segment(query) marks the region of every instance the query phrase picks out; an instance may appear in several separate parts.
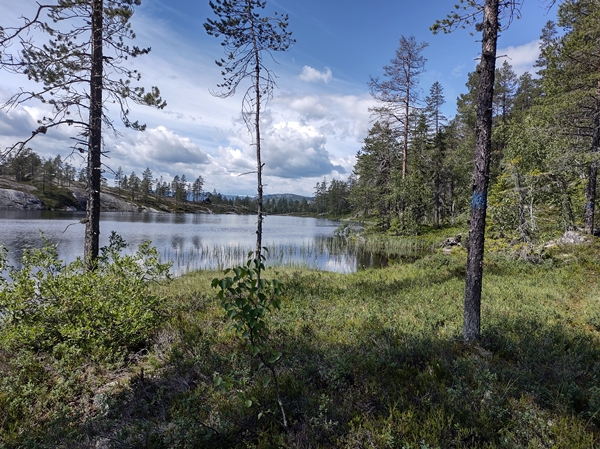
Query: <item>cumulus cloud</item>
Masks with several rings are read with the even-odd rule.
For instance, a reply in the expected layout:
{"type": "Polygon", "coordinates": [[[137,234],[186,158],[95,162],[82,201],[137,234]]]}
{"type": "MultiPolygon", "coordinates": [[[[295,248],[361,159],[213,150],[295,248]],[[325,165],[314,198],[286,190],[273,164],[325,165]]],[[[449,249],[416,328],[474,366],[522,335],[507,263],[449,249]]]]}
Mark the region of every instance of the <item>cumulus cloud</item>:
{"type": "Polygon", "coordinates": [[[511,46],[504,48],[498,50],[497,54],[500,56],[506,56],[508,61],[511,65],[515,73],[520,76],[527,71],[531,71],[532,68],[539,55],[539,48],[540,40],[535,40],[519,46],[511,46]]]}
{"type": "Polygon", "coordinates": [[[116,143],[114,152],[119,155],[139,161],[150,160],[156,163],[171,163],[210,164],[210,157],[188,138],[182,137],[174,133],[163,126],[158,126],[157,128],[149,129],[143,132],[135,133],[133,136],[129,134],[126,139],[116,143]]]}
{"type": "Polygon", "coordinates": [[[309,82],[317,82],[322,81],[327,83],[331,80],[332,76],[332,72],[327,66],[322,72],[309,66],[304,66],[302,72],[299,77],[302,81],[309,82]]]}
{"type": "Polygon", "coordinates": [[[330,112],[328,106],[322,97],[314,95],[306,95],[304,96],[294,96],[287,99],[289,108],[294,111],[295,111],[308,118],[320,119],[326,117],[330,112]]]}
{"type": "Polygon", "coordinates": [[[341,173],[345,171],[344,167],[332,164],[330,153],[325,149],[326,137],[314,127],[296,122],[280,122],[267,131],[263,145],[266,164],[265,169],[267,175],[285,178],[296,178],[322,176],[331,173],[334,169],[341,173]]]}
{"type": "Polygon", "coordinates": [[[284,95],[275,98],[274,103],[282,116],[288,116],[287,121],[294,121],[310,123],[328,138],[361,140],[369,127],[370,116],[369,109],[375,103],[369,95],[358,96],[354,95],[339,95],[333,94],[317,96],[313,95],[284,95]]]}

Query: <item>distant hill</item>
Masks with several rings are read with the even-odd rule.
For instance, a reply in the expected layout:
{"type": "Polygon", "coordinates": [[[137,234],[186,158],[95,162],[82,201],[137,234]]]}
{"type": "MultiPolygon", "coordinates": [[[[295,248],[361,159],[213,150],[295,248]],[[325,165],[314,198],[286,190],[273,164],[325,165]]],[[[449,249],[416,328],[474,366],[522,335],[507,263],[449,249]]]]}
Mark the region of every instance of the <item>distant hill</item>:
{"type": "Polygon", "coordinates": [[[297,201],[301,201],[306,198],[307,202],[311,202],[315,199],[313,197],[309,197],[293,194],[287,193],[283,193],[285,194],[273,194],[263,195],[263,198],[265,201],[271,199],[278,201],[277,200],[285,198],[287,200],[297,201]]]}
{"type": "MultiPolygon", "coordinates": [[[[306,199],[310,203],[315,199],[312,197],[310,197],[293,194],[287,193],[282,194],[269,194],[263,195],[263,200],[266,201],[272,199],[276,201],[280,199],[284,198],[289,201],[289,200],[296,201],[302,201],[302,199],[306,199]]],[[[251,198],[255,198],[255,195],[249,196],[251,195],[236,195],[226,194],[221,196],[228,199],[235,199],[236,197],[243,198],[247,197],[247,196],[251,198]]]]}

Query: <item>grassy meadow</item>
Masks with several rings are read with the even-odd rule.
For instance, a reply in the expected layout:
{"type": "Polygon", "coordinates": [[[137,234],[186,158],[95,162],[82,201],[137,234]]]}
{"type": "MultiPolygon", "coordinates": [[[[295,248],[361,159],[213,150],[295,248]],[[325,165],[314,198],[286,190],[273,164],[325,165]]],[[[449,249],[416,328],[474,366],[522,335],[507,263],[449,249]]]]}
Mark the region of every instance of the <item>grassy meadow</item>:
{"type": "Polygon", "coordinates": [[[274,366],[288,428],[284,428],[271,374],[230,325],[210,283],[222,273],[202,271],[151,286],[152,298],[162,298],[161,321],[147,333],[145,345],[127,349],[122,358],[95,357],[95,349],[62,351],[8,344],[6,334],[0,338],[0,409],[0,447],[183,448],[588,448],[600,447],[600,296],[598,286],[600,271],[600,246],[596,241],[584,245],[551,247],[537,264],[491,252],[485,261],[482,312],[482,339],[477,345],[466,345],[460,340],[466,251],[457,247],[448,255],[439,251],[412,262],[345,275],[292,268],[267,269],[265,277],[276,277],[285,284],[281,309],[272,311],[266,318],[270,332],[269,346],[283,354],[274,366]]]}

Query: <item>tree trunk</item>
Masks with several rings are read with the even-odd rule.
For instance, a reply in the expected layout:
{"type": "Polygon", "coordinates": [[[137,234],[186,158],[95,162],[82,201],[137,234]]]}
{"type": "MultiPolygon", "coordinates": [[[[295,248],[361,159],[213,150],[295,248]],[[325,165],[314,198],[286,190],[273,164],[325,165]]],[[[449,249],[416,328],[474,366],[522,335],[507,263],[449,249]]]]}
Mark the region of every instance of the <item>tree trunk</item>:
{"type": "MultiPolygon", "coordinates": [[[[262,173],[261,148],[260,123],[261,87],[260,89],[260,58],[258,46],[256,40],[256,36],[253,35],[254,41],[255,71],[255,106],[255,140],[256,150],[257,172],[257,235],[255,255],[255,259],[261,262],[262,246],[263,218],[263,196],[262,173]]],[[[257,275],[260,280],[260,269],[257,275]]],[[[254,27],[252,27],[253,32],[254,34],[254,27]]]]}
{"type": "Polygon", "coordinates": [[[482,53],[479,67],[480,75],[477,106],[476,143],[474,158],[475,162],[472,185],[472,197],[471,206],[464,307],[463,339],[467,342],[471,342],[480,338],[480,318],[485,230],[488,185],[491,148],[492,113],[497,41],[499,24],[498,20],[499,6],[499,0],[485,0],[482,36],[482,53]]]}
{"type": "MultiPolygon", "coordinates": [[[[595,208],[596,194],[597,174],[598,164],[595,160],[590,163],[588,178],[588,182],[586,192],[585,230],[587,234],[594,234],[594,222],[595,208]]],[[[600,141],[600,85],[598,91],[598,99],[594,116],[594,123],[592,145],[591,149],[592,157],[595,157],[599,151],[600,141]]]]}
{"type": "Polygon", "coordinates": [[[92,0],[92,54],[90,84],[89,140],[87,174],[87,192],[86,225],[84,251],[84,259],[88,270],[94,270],[99,251],[100,216],[101,155],[102,135],[103,48],[103,0],[92,0]]]}
{"type": "MultiPolygon", "coordinates": [[[[407,173],[408,152],[409,126],[410,100],[410,68],[407,74],[407,84],[405,104],[405,111],[403,137],[403,151],[402,174],[402,179],[405,180],[407,173]]],[[[402,207],[402,211],[405,209],[402,207]]]]}

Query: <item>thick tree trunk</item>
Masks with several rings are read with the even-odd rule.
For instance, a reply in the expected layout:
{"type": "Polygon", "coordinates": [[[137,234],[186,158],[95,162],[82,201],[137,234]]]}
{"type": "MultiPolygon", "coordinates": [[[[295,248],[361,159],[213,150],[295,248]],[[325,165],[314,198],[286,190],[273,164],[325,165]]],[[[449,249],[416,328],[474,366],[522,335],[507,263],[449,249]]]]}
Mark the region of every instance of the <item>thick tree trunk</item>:
{"type": "MultiPolygon", "coordinates": [[[[589,168],[588,177],[588,181],[586,191],[585,231],[588,234],[594,234],[594,220],[595,210],[596,194],[597,174],[598,164],[596,161],[592,161],[589,168]]],[[[594,119],[593,137],[591,151],[593,157],[595,158],[600,149],[600,104],[597,103],[594,119]]],[[[600,86],[599,88],[598,96],[600,102],[600,86]]]]}
{"type": "Polygon", "coordinates": [[[102,147],[102,122],[103,60],[103,0],[92,0],[92,58],[90,84],[89,140],[87,174],[87,197],[85,243],[84,248],[84,258],[88,271],[95,268],[99,252],[100,216],[101,157],[102,147]]]}
{"type": "Polygon", "coordinates": [[[480,318],[485,230],[488,185],[491,148],[492,113],[497,41],[499,24],[498,20],[499,8],[499,0],[486,0],[484,8],[481,61],[479,66],[480,74],[477,109],[475,164],[473,176],[466,279],[464,305],[463,339],[467,342],[471,342],[480,338],[480,318]]]}

